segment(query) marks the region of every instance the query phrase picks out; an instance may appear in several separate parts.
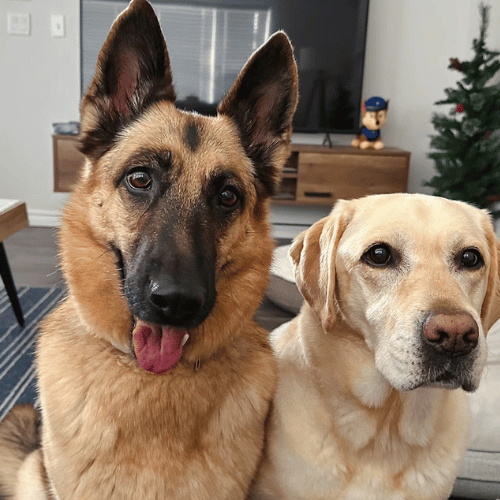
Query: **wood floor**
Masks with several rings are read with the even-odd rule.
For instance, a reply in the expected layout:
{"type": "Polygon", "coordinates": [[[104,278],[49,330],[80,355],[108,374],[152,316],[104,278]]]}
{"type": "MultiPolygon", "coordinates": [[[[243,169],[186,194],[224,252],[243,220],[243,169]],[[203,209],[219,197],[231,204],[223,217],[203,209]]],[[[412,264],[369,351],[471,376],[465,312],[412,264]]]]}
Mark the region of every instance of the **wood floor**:
{"type": "Polygon", "coordinates": [[[13,276],[16,286],[50,287],[56,285],[63,286],[62,276],[58,268],[57,246],[56,241],[56,230],[52,228],[29,227],[15,234],[3,242],[4,244],[13,276]]]}
{"type": "MultiPolygon", "coordinates": [[[[4,243],[10,266],[16,286],[50,287],[55,285],[63,287],[64,282],[58,266],[57,245],[57,231],[52,228],[29,227],[8,238],[4,243]]],[[[276,306],[265,298],[256,315],[256,320],[265,328],[270,331],[293,317],[293,315],[276,306]]],[[[285,243],[280,240],[280,244],[285,243]]]]}

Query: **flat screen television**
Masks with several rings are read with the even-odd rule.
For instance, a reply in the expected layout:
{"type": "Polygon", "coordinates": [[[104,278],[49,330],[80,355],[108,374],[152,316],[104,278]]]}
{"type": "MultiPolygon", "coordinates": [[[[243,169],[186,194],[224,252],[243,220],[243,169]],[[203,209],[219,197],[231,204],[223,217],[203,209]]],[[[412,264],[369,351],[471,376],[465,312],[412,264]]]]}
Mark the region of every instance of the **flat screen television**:
{"type": "MultiPolygon", "coordinates": [[[[359,123],[369,0],[152,0],[152,4],[157,14],[167,43],[178,100],[175,104],[182,109],[192,110],[205,114],[215,114],[218,103],[227,92],[250,55],[276,30],[283,29],[289,36],[294,46],[299,72],[299,86],[300,98],[294,121],[294,132],[357,133],[359,123]]],[[[91,81],[99,51],[116,16],[128,5],[127,1],[105,0],[81,0],[81,86],[83,94],[91,81]]]]}

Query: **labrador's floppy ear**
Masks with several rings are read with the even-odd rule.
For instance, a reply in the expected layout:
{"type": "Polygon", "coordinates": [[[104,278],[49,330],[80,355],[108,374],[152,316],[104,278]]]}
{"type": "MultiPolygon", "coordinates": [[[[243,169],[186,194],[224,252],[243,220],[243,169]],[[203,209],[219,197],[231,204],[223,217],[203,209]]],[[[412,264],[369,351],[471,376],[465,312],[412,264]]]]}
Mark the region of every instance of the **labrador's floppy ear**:
{"type": "Polygon", "coordinates": [[[329,215],[315,223],[308,229],[297,236],[292,245],[289,253],[295,267],[295,276],[297,285],[306,302],[310,305],[321,324],[325,332],[331,331],[335,323],[339,309],[336,293],[336,271],[335,266],[337,249],[341,238],[351,218],[351,214],[347,210],[347,201],[339,200],[329,215]]]}
{"type": "Polygon", "coordinates": [[[165,41],[159,23],[152,7],[146,0],[132,0],[129,5],[116,19],[98,57],[95,74],[81,104],[81,121],[80,150],[93,160],[97,160],[113,145],[115,136],[150,105],[161,100],[175,101],[175,93],[172,80],[170,63],[165,41]]]}
{"type": "Polygon", "coordinates": [[[482,304],[481,315],[481,319],[485,336],[491,327],[500,317],[500,243],[494,232],[490,217],[486,212],[485,215],[485,221],[483,225],[486,235],[489,249],[490,265],[486,294],[482,304]]]}

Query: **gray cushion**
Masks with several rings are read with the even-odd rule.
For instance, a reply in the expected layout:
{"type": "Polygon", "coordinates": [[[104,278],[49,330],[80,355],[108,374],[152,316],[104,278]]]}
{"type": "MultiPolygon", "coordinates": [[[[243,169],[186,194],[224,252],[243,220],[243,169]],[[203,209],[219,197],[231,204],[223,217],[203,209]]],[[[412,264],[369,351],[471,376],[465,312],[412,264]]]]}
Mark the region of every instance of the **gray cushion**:
{"type": "Polygon", "coordinates": [[[271,272],[266,296],[275,304],[285,310],[294,314],[298,313],[302,304],[303,299],[295,284],[294,271],[293,266],[288,256],[288,252],[291,245],[284,245],[276,248],[274,252],[271,268],[271,272]]]}
{"type": "Polygon", "coordinates": [[[488,360],[479,389],[474,393],[469,395],[472,417],[471,439],[453,491],[454,495],[476,499],[485,499],[492,500],[500,498],[500,322],[497,322],[490,330],[487,337],[488,347],[488,360]]]}

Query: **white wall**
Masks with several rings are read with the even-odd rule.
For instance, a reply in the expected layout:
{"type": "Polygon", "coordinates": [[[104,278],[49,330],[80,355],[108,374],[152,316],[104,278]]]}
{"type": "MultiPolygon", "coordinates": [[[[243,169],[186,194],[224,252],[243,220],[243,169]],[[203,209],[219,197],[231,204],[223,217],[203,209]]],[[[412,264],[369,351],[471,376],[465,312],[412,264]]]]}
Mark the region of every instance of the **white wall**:
{"type": "MultiPolygon", "coordinates": [[[[52,136],[52,122],[78,120],[79,92],[79,0],[0,0],[0,198],[18,198],[27,202],[31,223],[36,224],[54,220],[49,217],[58,213],[67,196],[53,192],[52,136]],[[31,36],[7,35],[7,12],[29,12],[31,16],[31,36]],[[50,38],[50,14],[64,14],[66,23],[66,38],[50,38]]],[[[421,183],[433,175],[432,162],[426,157],[429,150],[429,135],[433,133],[431,118],[433,111],[444,112],[444,107],[436,107],[432,103],[444,97],[444,87],[454,86],[461,74],[447,70],[449,58],[469,59],[472,54],[472,39],[478,36],[479,27],[478,0],[371,0],[368,28],[367,51],[364,78],[364,98],[379,95],[390,99],[389,122],[382,131],[384,143],[412,151],[409,192],[426,192],[421,183]]],[[[500,49],[500,0],[489,0],[492,5],[488,45],[492,49],[500,49]]],[[[317,141],[322,139],[301,135],[296,140],[317,141]]],[[[347,137],[339,137],[339,143],[345,143],[347,137]]]]}
{"type": "Polygon", "coordinates": [[[0,198],[13,198],[27,201],[31,224],[36,224],[45,216],[57,214],[68,196],[53,192],[52,122],[78,120],[79,112],[79,0],[0,0],[0,198]],[[7,35],[7,12],[29,12],[31,17],[31,36],[7,35]],[[51,38],[50,14],[61,14],[65,16],[66,34],[65,38],[51,38]]]}

